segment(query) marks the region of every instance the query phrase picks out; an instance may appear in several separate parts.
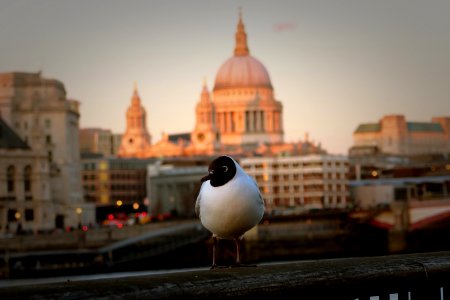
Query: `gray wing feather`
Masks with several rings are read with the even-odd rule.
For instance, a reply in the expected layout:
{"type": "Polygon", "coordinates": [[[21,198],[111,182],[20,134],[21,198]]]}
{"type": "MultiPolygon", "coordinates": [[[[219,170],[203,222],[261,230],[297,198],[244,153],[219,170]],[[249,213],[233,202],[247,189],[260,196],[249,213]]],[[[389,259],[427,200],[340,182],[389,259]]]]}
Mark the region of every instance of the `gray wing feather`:
{"type": "Polygon", "coordinates": [[[200,210],[201,192],[202,188],[200,188],[200,191],[197,197],[195,204],[195,213],[199,218],[200,216],[200,210]]]}
{"type": "Polygon", "coordinates": [[[247,175],[251,180],[257,189],[258,189],[259,193],[259,197],[262,204],[264,204],[264,200],[262,196],[261,192],[257,183],[255,179],[251,176],[250,177],[247,173],[247,175]]]}

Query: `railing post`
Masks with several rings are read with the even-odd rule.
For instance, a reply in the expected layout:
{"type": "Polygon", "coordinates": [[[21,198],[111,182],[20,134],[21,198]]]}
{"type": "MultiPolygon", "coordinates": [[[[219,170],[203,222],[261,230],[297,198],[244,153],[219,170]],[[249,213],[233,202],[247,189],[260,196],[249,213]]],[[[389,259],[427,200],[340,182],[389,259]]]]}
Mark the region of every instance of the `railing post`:
{"type": "Polygon", "coordinates": [[[439,286],[431,285],[424,285],[424,286],[413,288],[411,292],[411,300],[420,300],[424,299],[429,300],[441,300],[441,293],[440,288],[439,286]]]}
{"type": "Polygon", "coordinates": [[[390,294],[389,292],[385,293],[387,292],[383,293],[380,295],[379,296],[379,300],[390,300],[390,294]]]}
{"type": "Polygon", "coordinates": [[[409,300],[410,298],[410,291],[406,290],[402,290],[397,293],[398,297],[398,300],[409,300]]]}

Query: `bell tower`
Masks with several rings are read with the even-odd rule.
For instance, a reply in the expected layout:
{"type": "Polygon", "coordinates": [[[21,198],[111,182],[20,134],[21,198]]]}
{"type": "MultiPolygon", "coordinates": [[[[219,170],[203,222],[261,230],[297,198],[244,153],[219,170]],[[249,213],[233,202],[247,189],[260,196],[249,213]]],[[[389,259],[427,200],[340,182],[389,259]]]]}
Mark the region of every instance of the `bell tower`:
{"type": "Polygon", "coordinates": [[[134,84],[134,91],[131,100],[131,104],[128,109],[126,115],[127,123],[126,130],[122,138],[121,144],[118,153],[119,156],[124,157],[146,157],[151,144],[151,137],[147,129],[146,120],[146,112],[141,104],[141,100],[138,93],[136,83],[134,84]]]}
{"type": "Polygon", "coordinates": [[[196,123],[194,131],[191,134],[191,140],[195,149],[195,152],[199,154],[213,154],[219,149],[220,145],[220,137],[219,132],[216,127],[215,120],[215,108],[210,96],[205,80],[203,84],[200,100],[197,104],[196,109],[196,123]]]}

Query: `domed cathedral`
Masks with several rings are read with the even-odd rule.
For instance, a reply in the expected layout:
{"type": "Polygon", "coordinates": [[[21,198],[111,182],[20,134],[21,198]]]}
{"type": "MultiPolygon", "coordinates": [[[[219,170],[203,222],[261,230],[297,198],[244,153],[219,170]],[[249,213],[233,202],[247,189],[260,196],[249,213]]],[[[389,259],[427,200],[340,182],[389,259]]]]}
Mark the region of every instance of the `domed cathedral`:
{"type": "Polygon", "coordinates": [[[247,36],[242,19],[242,14],[240,11],[235,40],[234,55],[222,64],[216,76],[213,91],[213,101],[215,108],[215,121],[220,134],[220,142],[227,148],[231,146],[242,146],[246,148],[260,144],[274,144],[283,143],[282,108],[282,104],[274,98],[274,92],[268,71],[260,61],[250,55],[247,40],[247,36]]]}
{"type": "Polygon", "coordinates": [[[146,112],[144,108],[141,104],[141,100],[138,93],[136,83],[134,84],[134,91],[131,100],[131,104],[128,109],[126,115],[126,130],[122,137],[121,145],[117,154],[121,157],[148,157],[151,144],[151,137],[147,129],[146,116],[146,112]]]}
{"type": "Polygon", "coordinates": [[[126,157],[160,157],[216,155],[220,153],[248,156],[257,155],[264,156],[296,154],[323,153],[320,144],[315,145],[307,140],[303,142],[293,143],[285,143],[284,138],[282,114],[283,110],[282,103],[274,98],[274,92],[268,71],[260,61],[250,55],[244,24],[240,11],[235,38],[234,55],[223,63],[217,73],[212,94],[204,81],[199,100],[196,106],[196,123],[192,132],[171,135],[163,134],[161,140],[151,146],[150,136],[146,128],[145,111],[141,104],[136,87],[133,95],[131,105],[127,112],[127,126],[119,151],[119,156],[126,157]]]}

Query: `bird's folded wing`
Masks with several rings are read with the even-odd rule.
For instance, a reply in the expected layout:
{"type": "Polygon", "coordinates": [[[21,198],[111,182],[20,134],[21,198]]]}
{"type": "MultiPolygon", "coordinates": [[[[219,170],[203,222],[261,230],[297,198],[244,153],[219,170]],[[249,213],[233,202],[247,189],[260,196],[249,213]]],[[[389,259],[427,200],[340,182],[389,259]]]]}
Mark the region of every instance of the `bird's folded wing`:
{"type": "Polygon", "coordinates": [[[258,185],[256,181],[253,177],[248,175],[248,176],[251,180],[251,181],[255,186],[258,189],[259,193],[259,197],[262,204],[264,204],[264,200],[262,196],[261,192],[258,185]]]}
{"type": "Polygon", "coordinates": [[[200,194],[197,198],[197,199],[195,203],[195,212],[198,217],[200,213],[200,194]]]}

